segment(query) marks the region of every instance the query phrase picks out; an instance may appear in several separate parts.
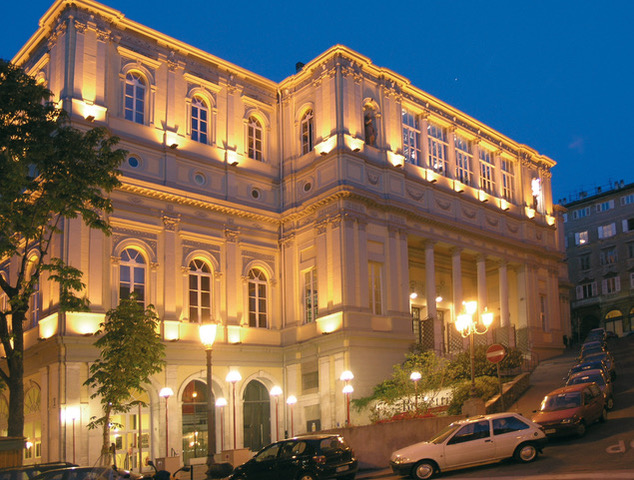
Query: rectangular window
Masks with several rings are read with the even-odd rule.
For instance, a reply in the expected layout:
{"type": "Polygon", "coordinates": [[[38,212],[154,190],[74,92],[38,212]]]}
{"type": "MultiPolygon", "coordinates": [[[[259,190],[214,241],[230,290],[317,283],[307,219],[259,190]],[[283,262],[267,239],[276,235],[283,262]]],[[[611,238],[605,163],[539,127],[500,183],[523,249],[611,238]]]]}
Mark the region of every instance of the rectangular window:
{"type": "Polygon", "coordinates": [[[623,233],[628,233],[626,232],[634,231],[634,216],[633,218],[623,219],[622,221],[622,225],[623,233]]]}
{"type": "Polygon", "coordinates": [[[581,231],[583,232],[579,232],[575,233],[575,244],[578,246],[583,245],[588,243],[588,231],[581,231]]]}
{"type": "Polygon", "coordinates": [[[603,280],[603,294],[612,294],[620,292],[620,277],[616,276],[617,277],[613,277],[607,278],[603,280]]]}
{"type": "Polygon", "coordinates": [[[579,258],[580,268],[582,270],[589,270],[591,267],[591,256],[588,254],[580,256],[579,258]]]}
{"type": "Polygon", "coordinates": [[[611,248],[604,249],[600,251],[600,264],[604,266],[614,264],[617,262],[617,251],[616,247],[609,247],[611,248]]]}
{"type": "Polygon", "coordinates": [[[590,207],[586,207],[584,208],[578,209],[573,211],[572,213],[573,219],[579,219],[584,218],[590,215],[590,207]]]}
{"type": "Polygon", "coordinates": [[[428,145],[429,149],[428,158],[429,167],[435,171],[443,175],[447,175],[448,167],[448,146],[446,129],[434,124],[429,124],[428,129],[428,145]]]}
{"type": "Polygon", "coordinates": [[[465,184],[470,186],[473,173],[472,172],[472,161],[473,157],[472,152],[472,145],[470,141],[458,135],[454,135],[455,157],[456,166],[455,173],[455,178],[465,184]]]}
{"type": "Polygon", "coordinates": [[[628,256],[630,259],[634,258],[634,243],[628,243],[627,246],[628,252],[628,256]]]}
{"type": "Polygon", "coordinates": [[[421,161],[420,138],[420,130],[419,121],[416,115],[404,109],[402,111],[403,153],[405,157],[405,161],[414,165],[420,165],[421,161]]]}
{"type": "Polygon", "coordinates": [[[494,193],[495,186],[494,173],[495,168],[492,153],[480,147],[479,152],[480,174],[480,187],[481,189],[490,193],[494,193]]]}
{"type": "Polygon", "coordinates": [[[513,165],[511,161],[502,159],[500,161],[500,168],[502,175],[502,197],[507,200],[511,202],[513,201],[514,193],[514,178],[513,165]]]}
{"type": "Polygon", "coordinates": [[[381,270],[381,264],[374,262],[369,262],[368,271],[369,269],[369,306],[372,313],[376,315],[382,315],[382,293],[381,270]]]}
{"type": "Polygon", "coordinates": [[[304,273],[304,293],[303,297],[304,303],[304,319],[305,323],[309,323],[314,322],[318,314],[318,301],[317,278],[317,272],[316,267],[304,273]]]}
{"type": "Polygon", "coordinates": [[[631,194],[621,197],[620,202],[622,206],[632,204],[634,204],[634,194],[631,194]]]}
{"type": "Polygon", "coordinates": [[[616,235],[616,226],[615,222],[610,224],[601,226],[598,227],[598,233],[599,239],[603,239],[612,237],[612,236],[616,235]]]}
{"type": "Polygon", "coordinates": [[[312,393],[317,391],[319,387],[318,365],[316,361],[312,362],[306,362],[301,364],[302,392],[304,394],[308,393],[312,393]]]}
{"type": "Polygon", "coordinates": [[[580,299],[595,297],[597,294],[597,289],[596,282],[591,282],[576,286],[576,294],[577,300],[582,300],[580,299]]]}
{"type": "Polygon", "coordinates": [[[614,208],[614,200],[610,200],[596,204],[596,211],[597,213],[604,212],[610,210],[614,208]]]}

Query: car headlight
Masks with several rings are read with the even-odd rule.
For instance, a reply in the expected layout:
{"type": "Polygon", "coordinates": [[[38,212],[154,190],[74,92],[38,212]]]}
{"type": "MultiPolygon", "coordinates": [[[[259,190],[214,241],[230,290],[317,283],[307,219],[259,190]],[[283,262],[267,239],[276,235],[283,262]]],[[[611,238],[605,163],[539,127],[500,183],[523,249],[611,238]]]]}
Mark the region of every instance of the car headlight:
{"type": "Polygon", "coordinates": [[[562,420],[562,423],[565,424],[574,423],[576,422],[576,418],[574,417],[570,417],[562,420]]]}
{"type": "Polygon", "coordinates": [[[393,462],[396,464],[411,463],[410,458],[398,455],[394,457],[393,458],[393,462]]]}

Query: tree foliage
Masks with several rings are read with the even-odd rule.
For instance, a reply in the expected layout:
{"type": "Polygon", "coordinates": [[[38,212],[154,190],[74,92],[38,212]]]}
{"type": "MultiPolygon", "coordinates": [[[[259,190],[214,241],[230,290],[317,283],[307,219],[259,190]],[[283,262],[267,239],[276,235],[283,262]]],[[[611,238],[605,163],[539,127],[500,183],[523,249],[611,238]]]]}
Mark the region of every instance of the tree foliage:
{"type": "Polygon", "coordinates": [[[97,418],[93,417],[88,425],[91,429],[102,427],[103,436],[102,455],[108,455],[110,420],[112,415],[129,412],[132,407],[144,403],[137,400],[132,400],[133,393],[138,390],[142,390],[143,385],[149,383],[152,375],[161,371],[164,364],[165,348],[157,331],[159,320],[157,313],[151,305],[145,309],[133,296],[128,299],[122,299],[118,307],[107,312],[106,318],[97,334],[103,334],[94,344],[100,351],[100,357],[90,366],[90,377],[83,383],[93,389],[92,398],[99,398],[104,416],[97,418]]]}
{"type": "MultiPolygon", "coordinates": [[[[119,185],[118,169],[125,156],[125,150],[114,149],[119,139],[110,136],[105,128],[94,128],[85,132],[72,127],[66,113],[51,102],[51,92],[18,67],[0,59],[0,270],[5,270],[5,276],[0,275],[0,289],[7,297],[6,307],[0,306],[0,334],[6,362],[0,370],[0,378],[10,387],[8,436],[23,437],[24,419],[23,402],[24,352],[23,333],[30,300],[40,282],[42,273],[46,272],[49,281],[57,282],[60,288],[59,311],[87,309],[88,301],[80,296],[84,286],[81,280],[81,272],[58,258],[51,258],[51,244],[69,219],[80,218],[87,226],[109,233],[106,214],[113,210],[108,194],[119,185]]],[[[63,245],[63,236],[58,236],[59,244],[63,245]]]]}
{"type": "MultiPolygon", "coordinates": [[[[487,345],[479,345],[474,348],[474,365],[476,376],[486,376],[497,377],[497,366],[486,358],[487,345]]],[[[458,354],[449,365],[449,374],[453,379],[458,380],[470,379],[471,372],[470,355],[468,350],[458,354]]],[[[521,366],[523,362],[523,355],[522,351],[516,348],[507,348],[507,354],[500,364],[501,370],[510,370],[521,366]]]]}

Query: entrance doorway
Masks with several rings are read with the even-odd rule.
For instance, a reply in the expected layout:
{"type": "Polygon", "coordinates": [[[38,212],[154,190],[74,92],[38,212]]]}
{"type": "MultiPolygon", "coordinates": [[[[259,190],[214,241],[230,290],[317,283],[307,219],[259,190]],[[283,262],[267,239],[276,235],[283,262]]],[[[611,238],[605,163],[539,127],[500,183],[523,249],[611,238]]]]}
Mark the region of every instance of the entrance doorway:
{"type": "Polygon", "coordinates": [[[244,447],[253,451],[257,451],[271,442],[271,426],[270,399],[268,390],[262,383],[256,380],[252,380],[246,387],[243,400],[243,423],[244,447]]]}

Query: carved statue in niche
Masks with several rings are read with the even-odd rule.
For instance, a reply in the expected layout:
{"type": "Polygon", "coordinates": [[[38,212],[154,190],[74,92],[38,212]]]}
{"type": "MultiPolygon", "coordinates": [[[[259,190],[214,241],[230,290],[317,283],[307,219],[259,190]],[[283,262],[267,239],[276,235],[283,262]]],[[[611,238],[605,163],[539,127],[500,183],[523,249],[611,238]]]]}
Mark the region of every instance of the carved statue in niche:
{"type": "Polygon", "coordinates": [[[377,135],[376,114],[374,110],[369,104],[364,107],[364,118],[365,140],[365,144],[376,147],[377,145],[377,135]]]}

